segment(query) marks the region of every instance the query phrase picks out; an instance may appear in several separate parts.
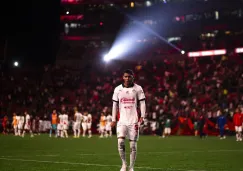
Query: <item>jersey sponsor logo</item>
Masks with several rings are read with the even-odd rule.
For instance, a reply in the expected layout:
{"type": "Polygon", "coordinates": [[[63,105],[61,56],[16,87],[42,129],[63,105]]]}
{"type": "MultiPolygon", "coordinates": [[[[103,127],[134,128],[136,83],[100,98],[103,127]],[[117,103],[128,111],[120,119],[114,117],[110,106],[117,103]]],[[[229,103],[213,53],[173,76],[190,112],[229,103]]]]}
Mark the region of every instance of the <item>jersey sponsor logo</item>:
{"type": "Polygon", "coordinates": [[[135,98],[121,98],[120,102],[124,104],[132,103],[133,105],[135,102],[135,98]]]}

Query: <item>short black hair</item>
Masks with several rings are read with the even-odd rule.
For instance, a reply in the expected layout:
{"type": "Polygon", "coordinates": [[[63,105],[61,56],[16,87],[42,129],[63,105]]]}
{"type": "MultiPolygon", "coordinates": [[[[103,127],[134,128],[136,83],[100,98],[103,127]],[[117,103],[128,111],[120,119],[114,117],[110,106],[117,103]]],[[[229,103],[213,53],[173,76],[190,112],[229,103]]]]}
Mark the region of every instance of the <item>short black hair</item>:
{"type": "Polygon", "coordinates": [[[124,74],[126,73],[134,76],[134,72],[130,69],[127,69],[123,71],[123,75],[124,74]]]}

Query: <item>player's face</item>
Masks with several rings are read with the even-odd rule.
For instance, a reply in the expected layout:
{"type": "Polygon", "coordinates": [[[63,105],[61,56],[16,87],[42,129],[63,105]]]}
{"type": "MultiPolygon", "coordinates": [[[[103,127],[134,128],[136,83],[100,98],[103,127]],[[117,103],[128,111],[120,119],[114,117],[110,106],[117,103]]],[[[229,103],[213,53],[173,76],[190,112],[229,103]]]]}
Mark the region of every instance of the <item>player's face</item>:
{"type": "Polygon", "coordinates": [[[56,112],[56,110],[53,110],[54,115],[56,112]]]}
{"type": "Polygon", "coordinates": [[[129,73],[124,73],[123,78],[125,84],[129,84],[133,83],[133,75],[127,74],[129,73]]]}

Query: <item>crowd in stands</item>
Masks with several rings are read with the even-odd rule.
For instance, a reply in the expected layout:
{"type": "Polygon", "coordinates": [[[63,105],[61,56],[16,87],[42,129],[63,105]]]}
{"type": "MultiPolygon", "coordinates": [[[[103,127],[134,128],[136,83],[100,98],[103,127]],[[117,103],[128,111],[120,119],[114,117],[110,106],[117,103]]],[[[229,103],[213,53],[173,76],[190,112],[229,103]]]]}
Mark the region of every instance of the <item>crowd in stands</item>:
{"type": "Polygon", "coordinates": [[[81,111],[87,110],[92,114],[94,123],[98,122],[102,110],[107,114],[111,113],[112,102],[111,98],[115,87],[122,82],[122,70],[129,68],[134,70],[136,83],[142,85],[146,96],[147,113],[147,117],[149,121],[158,123],[164,117],[175,118],[181,116],[195,120],[201,115],[203,115],[213,120],[218,116],[218,111],[221,110],[230,120],[236,108],[240,107],[243,113],[243,60],[242,56],[231,54],[224,56],[220,56],[200,58],[166,59],[153,61],[114,61],[108,64],[100,63],[94,63],[88,67],[80,69],[56,65],[42,68],[14,68],[7,71],[1,71],[1,90],[0,109],[1,107],[0,120],[6,115],[11,119],[12,113],[15,112],[18,114],[23,113],[25,109],[33,116],[38,116],[42,118],[49,116],[53,109],[60,111],[62,107],[65,107],[69,115],[73,117],[73,109],[76,105],[81,111]]]}

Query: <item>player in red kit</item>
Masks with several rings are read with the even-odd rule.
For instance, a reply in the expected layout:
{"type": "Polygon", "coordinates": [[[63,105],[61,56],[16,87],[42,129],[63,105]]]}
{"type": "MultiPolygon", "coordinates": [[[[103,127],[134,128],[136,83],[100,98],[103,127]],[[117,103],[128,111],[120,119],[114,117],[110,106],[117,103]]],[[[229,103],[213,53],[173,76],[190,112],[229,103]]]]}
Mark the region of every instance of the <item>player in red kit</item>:
{"type": "Polygon", "coordinates": [[[236,136],[236,141],[242,141],[242,133],[241,135],[242,129],[242,125],[243,119],[242,115],[239,110],[240,109],[236,109],[236,111],[233,117],[233,121],[235,126],[236,136]]]}

